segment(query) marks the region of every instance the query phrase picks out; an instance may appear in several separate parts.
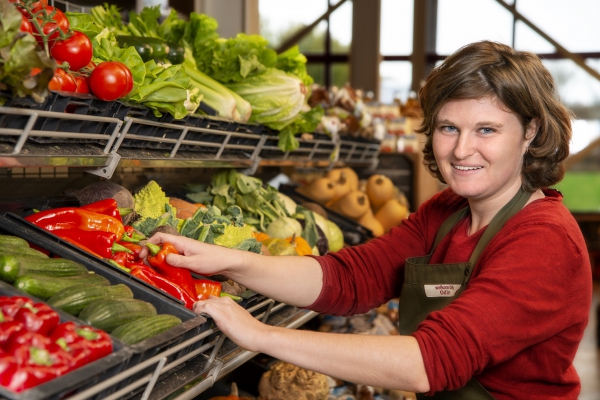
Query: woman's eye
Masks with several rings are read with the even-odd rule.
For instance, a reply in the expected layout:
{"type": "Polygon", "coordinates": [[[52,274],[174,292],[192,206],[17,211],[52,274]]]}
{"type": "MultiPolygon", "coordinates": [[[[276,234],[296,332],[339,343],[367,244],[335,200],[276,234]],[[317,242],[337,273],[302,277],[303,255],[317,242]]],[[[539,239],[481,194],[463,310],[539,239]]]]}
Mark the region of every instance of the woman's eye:
{"type": "Polygon", "coordinates": [[[440,129],[441,131],[446,132],[455,132],[457,131],[456,127],[452,126],[441,126],[440,129]]]}

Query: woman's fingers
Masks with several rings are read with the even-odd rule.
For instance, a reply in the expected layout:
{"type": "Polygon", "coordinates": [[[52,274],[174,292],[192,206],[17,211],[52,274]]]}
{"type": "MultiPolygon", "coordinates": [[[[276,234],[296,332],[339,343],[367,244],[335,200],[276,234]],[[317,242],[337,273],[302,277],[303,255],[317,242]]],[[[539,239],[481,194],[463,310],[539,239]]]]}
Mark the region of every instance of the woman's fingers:
{"type": "Polygon", "coordinates": [[[256,319],[249,313],[230,298],[226,297],[215,297],[211,296],[209,299],[196,302],[194,306],[194,312],[208,314],[215,322],[219,328],[225,335],[239,346],[245,349],[253,351],[259,351],[259,339],[264,336],[262,332],[269,327],[256,319]]]}

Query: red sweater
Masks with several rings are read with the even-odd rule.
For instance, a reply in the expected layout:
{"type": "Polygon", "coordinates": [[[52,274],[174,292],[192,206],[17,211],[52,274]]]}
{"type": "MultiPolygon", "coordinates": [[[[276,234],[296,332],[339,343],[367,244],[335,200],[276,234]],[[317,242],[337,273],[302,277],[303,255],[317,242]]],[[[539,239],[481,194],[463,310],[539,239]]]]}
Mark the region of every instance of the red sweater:
{"type": "MultiPolygon", "coordinates": [[[[572,363],[588,319],[592,293],[591,267],[584,240],[576,222],[561,202],[562,196],[554,190],[545,190],[546,197],[532,202],[511,219],[488,245],[475,268],[471,280],[462,295],[443,310],[431,313],[413,335],[419,343],[432,392],[461,388],[473,375],[497,399],[576,399],[580,390],[579,379],[572,363]]],[[[437,231],[446,218],[468,203],[448,189],[433,197],[399,226],[370,243],[345,249],[318,259],[323,269],[323,289],[318,299],[309,308],[322,313],[337,315],[349,315],[366,312],[401,294],[404,264],[406,257],[426,255],[432,246],[437,231]]],[[[464,220],[441,242],[432,258],[431,263],[467,262],[483,230],[467,237],[468,220],[464,220]]]]}

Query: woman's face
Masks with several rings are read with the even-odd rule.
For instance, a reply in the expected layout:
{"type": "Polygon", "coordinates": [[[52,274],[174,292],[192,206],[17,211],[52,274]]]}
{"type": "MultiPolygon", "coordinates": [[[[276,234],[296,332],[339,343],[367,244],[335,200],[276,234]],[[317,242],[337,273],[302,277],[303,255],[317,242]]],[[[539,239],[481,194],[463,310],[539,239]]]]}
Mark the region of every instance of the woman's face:
{"type": "Polygon", "coordinates": [[[446,182],[455,193],[472,201],[481,201],[504,198],[510,199],[521,184],[521,172],[523,156],[529,143],[524,137],[522,124],[515,114],[505,111],[497,99],[488,97],[479,99],[458,99],[448,101],[439,111],[433,138],[433,151],[440,171],[446,182]]]}

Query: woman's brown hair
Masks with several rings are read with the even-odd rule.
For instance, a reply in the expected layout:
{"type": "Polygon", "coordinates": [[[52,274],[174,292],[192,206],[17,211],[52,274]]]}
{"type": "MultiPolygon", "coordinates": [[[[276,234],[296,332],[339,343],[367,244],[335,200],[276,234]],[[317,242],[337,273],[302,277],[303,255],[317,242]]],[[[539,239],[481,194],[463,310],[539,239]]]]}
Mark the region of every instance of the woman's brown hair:
{"type": "Polygon", "coordinates": [[[481,41],[463,47],[450,56],[430,73],[424,85],[419,92],[419,99],[423,114],[423,124],[417,132],[425,134],[427,139],[423,149],[425,165],[434,176],[445,183],[433,154],[432,143],[438,113],[443,105],[451,99],[474,99],[488,97],[496,98],[522,121],[524,135],[529,124],[534,118],[539,119],[539,128],[524,157],[522,172],[524,189],[532,192],[539,188],[548,187],[559,182],[564,176],[564,161],[569,154],[569,144],[571,137],[571,120],[573,115],[559,100],[553,78],[536,55],[525,51],[517,51],[503,44],[487,41],[481,41]]]}

